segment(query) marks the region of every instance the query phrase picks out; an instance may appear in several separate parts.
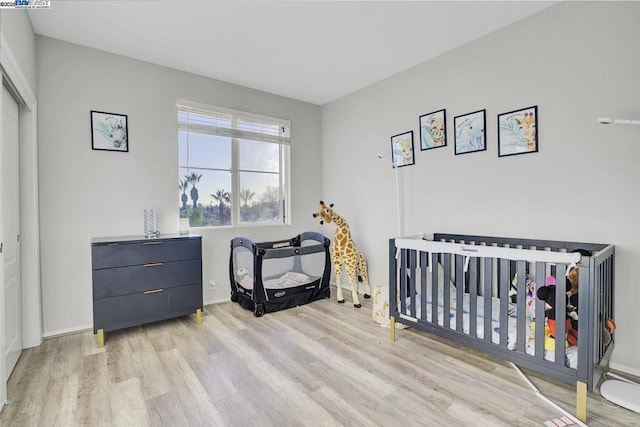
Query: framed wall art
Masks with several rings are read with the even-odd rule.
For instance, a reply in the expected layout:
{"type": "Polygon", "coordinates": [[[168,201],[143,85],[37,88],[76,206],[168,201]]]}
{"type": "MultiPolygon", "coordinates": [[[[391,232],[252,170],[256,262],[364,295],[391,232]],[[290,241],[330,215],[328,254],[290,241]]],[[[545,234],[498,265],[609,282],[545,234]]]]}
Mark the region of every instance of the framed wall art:
{"type": "Polygon", "coordinates": [[[498,157],[538,152],[538,121],[537,106],[533,106],[497,115],[498,121],[498,157]]]}
{"type": "Polygon", "coordinates": [[[486,111],[485,109],[454,117],[454,123],[455,139],[454,148],[455,155],[486,150],[486,111]]]}
{"type": "Polygon", "coordinates": [[[415,163],[414,152],[413,131],[408,131],[391,137],[392,164],[396,167],[400,167],[412,165],[415,163]]]}
{"type": "Polygon", "coordinates": [[[442,109],[434,112],[425,114],[419,117],[419,122],[421,151],[436,148],[447,146],[446,133],[446,110],[442,109]]]}
{"type": "Polygon", "coordinates": [[[92,149],[97,150],[129,152],[127,115],[111,113],[91,110],[92,149]]]}

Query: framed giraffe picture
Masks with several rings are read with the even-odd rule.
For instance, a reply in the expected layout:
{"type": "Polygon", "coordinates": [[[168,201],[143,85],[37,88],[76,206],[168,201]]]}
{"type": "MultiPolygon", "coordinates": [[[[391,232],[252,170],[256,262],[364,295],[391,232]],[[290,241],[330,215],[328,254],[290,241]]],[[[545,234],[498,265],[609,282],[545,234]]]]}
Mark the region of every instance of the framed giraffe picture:
{"type": "Polygon", "coordinates": [[[533,106],[500,114],[498,116],[498,157],[538,152],[538,121],[537,106],[533,106]]]}
{"type": "Polygon", "coordinates": [[[415,164],[414,152],[413,131],[408,131],[391,137],[392,163],[393,167],[401,167],[415,164]]]}

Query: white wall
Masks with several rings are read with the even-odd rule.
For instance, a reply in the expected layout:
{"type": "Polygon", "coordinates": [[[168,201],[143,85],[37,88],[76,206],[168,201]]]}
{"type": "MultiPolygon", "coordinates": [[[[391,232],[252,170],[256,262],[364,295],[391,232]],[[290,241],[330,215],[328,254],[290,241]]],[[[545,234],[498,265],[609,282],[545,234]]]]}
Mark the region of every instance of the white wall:
{"type": "Polygon", "coordinates": [[[292,226],[284,226],[191,230],[203,235],[204,301],[228,300],[230,293],[228,267],[230,239],[241,234],[258,242],[290,238],[303,231],[319,229],[311,216],[320,197],[320,107],[52,39],[37,36],[40,162],[43,318],[45,336],[93,326],[90,243],[92,237],[132,235],[143,234],[143,208],[156,208],[158,216],[158,229],[162,232],[178,232],[178,197],[177,100],[181,99],[292,120],[292,226]],[[130,145],[129,153],[96,151],[91,150],[90,110],[128,114],[130,145]],[[218,286],[212,290],[207,289],[208,280],[215,280],[218,286]]]}
{"type": "Polygon", "coordinates": [[[322,107],[323,196],[349,221],[357,244],[368,259],[373,286],[388,283],[387,239],[396,234],[395,184],[394,173],[388,162],[376,159],[376,152],[390,156],[390,136],[413,129],[417,148],[415,165],[399,170],[406,233],[446,232],[606,243],[616,245],[616,346],[611,365],[640,375],[640,341],[638,337],[640,290],[640,196],[636,185],[640,180],[640,127],[602,126],[595,121],[600,116],[640,119],[640,48],[640,2],[564,2],[529,18],[412,69],[322,107]],[[497,114],[537,104],[539,119],[539,153],[497,158],[497,114]],[[453,116],[487,108],[487,151],[453,156],[453,116]],[[418,116],[446,107],[448,147],[419,152],[418,116]]]}

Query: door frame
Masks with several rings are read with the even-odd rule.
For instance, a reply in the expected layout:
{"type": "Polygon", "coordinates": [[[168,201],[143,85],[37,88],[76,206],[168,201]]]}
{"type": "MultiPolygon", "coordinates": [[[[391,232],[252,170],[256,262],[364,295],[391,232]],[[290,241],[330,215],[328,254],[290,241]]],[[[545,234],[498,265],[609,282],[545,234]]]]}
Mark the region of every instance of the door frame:
{"type": "MultiPolygon", "coordinates": [[[[37,99],[9,46],[4,38],[0,33],[0,71],[2,79],[16,100],[19,106],[19,113],[20,199],[21,243],[22,315],[23,349],[38,346],[42,343],[42,317],[41,294],[39,223],[38,183],[37,111],[37,99]]],[[[0,378],[0,408],[6,398],[6,378],[0,378]]],[[[0,314],[4,319],[4,306],[0,303],[0,314]]]]}

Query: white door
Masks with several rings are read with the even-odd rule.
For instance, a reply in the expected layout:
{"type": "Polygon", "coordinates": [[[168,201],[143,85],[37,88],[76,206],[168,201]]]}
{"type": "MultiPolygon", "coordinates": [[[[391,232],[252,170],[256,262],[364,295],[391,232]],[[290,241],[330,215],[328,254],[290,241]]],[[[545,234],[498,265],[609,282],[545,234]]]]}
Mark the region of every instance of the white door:
{"type": "Polygon", "coordinates": [[[0,227],[0,238],[2,250],[0,257],[4,271],[0,277],[0,281],[4,303],[3,339],[0,345],[3,369],[3,375],[1,387],[5,390],[7,380],[16,364],[22,350],[21,290],[20,269],[20,233],[19,210],[19,151],[18,147],[19,111],[17,103],[7,89],[3,85],[2,94],[2,134],[0,160],[0,172],[2,196],[1,200],[0,227]]]}

